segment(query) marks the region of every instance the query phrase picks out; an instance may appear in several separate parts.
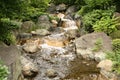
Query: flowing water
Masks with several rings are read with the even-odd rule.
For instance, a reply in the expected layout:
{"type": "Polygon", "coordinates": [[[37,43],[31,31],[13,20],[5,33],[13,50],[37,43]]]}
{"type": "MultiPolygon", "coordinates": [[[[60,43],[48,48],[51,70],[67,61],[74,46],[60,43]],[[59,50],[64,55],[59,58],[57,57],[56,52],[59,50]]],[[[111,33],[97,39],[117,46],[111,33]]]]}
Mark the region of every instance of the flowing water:
{"type": "Polygon", "coordinates": [[[39,73],[34,79],[35,80],[97,80],[98,74],[99,74],[99,70],[96,68],[96,64],[98,64],[94,61],[87,61],[77,57],[75,48],[74,39],[73,42],[69,40],[65,36],[65,32],[69,31],[70,30],[76,30],[79,28],[76,25],[75,21],[67,19],[63,19],[61,20],[65,22],[64,28],[63,26],[64,32],[58,33],[60,32],[57,32],[48,36],[43,37],[43,43],[39,44],[39,46],[41,49],[41,50],[37,52],[38,53],[34,55],[35,58],[34,63],[36,63],[38,67],[39,73]],[[54,76],[50,77],[47,75],[47,71],[51,69],[55,71],[53,72],[57,73],[52,75],[54,76]]]}

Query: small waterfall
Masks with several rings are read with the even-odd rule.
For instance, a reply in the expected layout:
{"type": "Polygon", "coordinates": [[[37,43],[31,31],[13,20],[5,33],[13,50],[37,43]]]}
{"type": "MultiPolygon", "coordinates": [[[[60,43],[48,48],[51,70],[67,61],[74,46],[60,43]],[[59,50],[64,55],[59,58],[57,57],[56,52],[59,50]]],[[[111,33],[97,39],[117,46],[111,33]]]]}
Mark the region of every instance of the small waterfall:
{"type": "Polygon", "coordinates": [[[66,31],[73,29],[78,29],[78,26],[77,28],[76,24],[74,20],[66,19],[62,19],[63,23],[63,29],[66,31]]]}

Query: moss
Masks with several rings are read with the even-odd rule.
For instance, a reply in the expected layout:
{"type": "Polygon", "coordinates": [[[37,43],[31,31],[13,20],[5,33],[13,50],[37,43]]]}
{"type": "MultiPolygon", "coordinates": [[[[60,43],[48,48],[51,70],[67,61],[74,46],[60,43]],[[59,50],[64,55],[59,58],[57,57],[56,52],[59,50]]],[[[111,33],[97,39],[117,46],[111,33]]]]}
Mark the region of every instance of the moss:
{"type": "Polygon", "coordinates": [[[102,47],[102,43],[103,43],[101,38],[98,38],[94,44],[95,44],[95,45],[92,50],[94,52],[100,51],[102,47]]]}

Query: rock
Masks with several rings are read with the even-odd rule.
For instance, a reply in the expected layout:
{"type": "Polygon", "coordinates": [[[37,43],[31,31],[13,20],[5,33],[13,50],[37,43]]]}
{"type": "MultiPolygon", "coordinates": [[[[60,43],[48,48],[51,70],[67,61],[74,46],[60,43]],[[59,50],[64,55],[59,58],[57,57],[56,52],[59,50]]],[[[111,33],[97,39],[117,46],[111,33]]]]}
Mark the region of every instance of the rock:
{"type": "Polygon", "coordinates": [[[103,59],[100,63],[99,61],[99,64],[96,66],[102,70],[108,71],[112,71],[113,62],[110,60],[106,60],[108,59],[104,60],[103,59]]]}
{"type": "Polygon", "coordinates": [[[51,20],[51,21],[53,25],[53,27],[57,27],[58,23],[56,20],[51,20]]]}
{"type": "Polygon", "coordinates": [[[104,51],[112,51],[112,47],[111,42],[110,36],[109,38],[105,33],[93,33],[85,35],[84,35],[81,37],[75,40],[76,50],[78,56],[80,56],[85,57],[83,56],[87,55],[89,60],[90,57],[95,59],[99,61],[100,60],[104,59],[105,58],[105,54],[104,51]],[[96,50],[96,51],[93,50],[97,49],[96,50]]]}
{"type": "Polygon", "coordinates": [[[36,65],[35,67],[35,64],[34,64],[29,60],[26,58],[22,56],[21,57],[22,70],[22,74],[23,74],[25,78],[31,78],[35,77],[38,73],[38,69],[36,65]]]}
{"type": "Polygon", "coordinates": [[[119,78],[113,73],[103,70],[101,70],[100,73],[99,77],[98,75],[98,80],[119,80],[119,78]]]}
{"type": "Polygon", "coordinates": [[[105,59],[106,57],[105,53],[103,52],[96,52],[98,53],[94,55],[96,61],[99,62],[105,59]]]}
{"type": "Polygon", "coordinates": [[[22,78],[21,73],[21,68],[20,57],[21,53],[15,45],[6,46],[8,45],[6,45],[2,42],[0,42],[0,58],[3,62],[6,66],[7,65],[8,68],[10,73],[8,76],[8,79],[6,80],[19,80],[19,78],[22,78]]]}
{"type": "Polygon", "coordinates": [[[78,30],[72,29],[74,30],[68,30],[65,34],[66,37],[70,39],[75,39],[78,34],[78,30]]]}
{"type": "Polygon", "coordinates": [[[29,32],[33,30],[33,28],[34,30],[36,26],[34,22],[30,21],[26,21],[22,23],[20,30],[20,32],[29,32]]]}
{"type": "Polygon", "coordinates": [[[37,52],[39,50],[38,45],[37,45],[33,43],[29,43],[24,45],[23,46],[23,50],[28,53],[32,53],[30,54],[37,52]]]}
{"type": "Polygon", "coordinates": [[[66,10],[65,14],[72,14],[76,12],[77,11],[77,7],[74,5],[72,6],[71,6],[66,10]]]}
{"type": "Polygon", "coordinates": [[[45,43],[50,46],[60,47],[64,47],[65,45],[63,41],[57,40],[53,40],[55,39],[51,40],[47,39],[49,40],[45,40],[45,43]]]}
{"type": "Polygon", "coordinates": [[[59,23],[55,20],[51,20],[51,22],[55,25],[57,25],[59,23]]]}
{"type": "Polygon", "coordinates": [[[48,15],[41,15],[38,19],[38,23],[47,22],[49,22],[49,18],[48,15]]]}
{"type": "Polygon", "coordinates": [[[55,13],[56,9],[56,8],[55,4],[51,3],[50,4],[47,10],[48,13],[55,13]]]}
{"type": "Polygon", "coordinates": [[[72,15],[68,14],[70,15],[66,15],[64,18],[66,19],[73,20],[72,15]]]}
{"type": "Polygon", "coordinates": [[[67,9],[65,8],[67,8],[65,4],[58,4],[60,5],[56,6],[56,11],[63,11],[67,9]]]}
{"type": "Polygon", "coordinates": [[[32,33],[31,31],[32,35],[41,36],[45,36],[50,34],[50,32],[48,30],[44,29],[36,29],[36,31],[32,31],[32,33]]]}
{"type": "Polygon", "coordinates": [[[62,13],[58,13],[57,16],[59,19],[63,19],[65,16],[66,15],[62,13]]]}
{"type": "Polygon", "coordinates": [[[32,34],[28,33],[20,33],[17,35],[17,39],[20,40],[26,40],[31,38],[32,36],[32,34]]]}
{"type": "Polygon", "coordinates": [[[40,29],[49,29],[51,25],[50,20],[49,22],[49,17],[46,15],[41,15],[38,19],[37,23],[37,27],[40,29]]]}
{"type": "Polygon", "coordinates": [[[55,34],[64,32],[64,29],[62,27],[58,27],[54,28],[55,27],[52,27],[48,30],[52,33],[56,33],[55,34]]]}
{"type": "Polygon", "coordinates": [[[53,78],[57,76],[57,72],[53,69],[47,69],[46,74],[49,78],[53,78]]]}

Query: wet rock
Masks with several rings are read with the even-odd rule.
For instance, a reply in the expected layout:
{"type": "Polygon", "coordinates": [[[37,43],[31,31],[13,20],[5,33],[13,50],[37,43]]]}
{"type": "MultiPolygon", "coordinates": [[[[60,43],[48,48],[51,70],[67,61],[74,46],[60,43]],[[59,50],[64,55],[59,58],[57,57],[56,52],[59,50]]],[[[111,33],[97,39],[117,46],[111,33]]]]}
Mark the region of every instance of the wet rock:
{"type": "Polygon", "coordinates": [[[65,11],[67,7],[66,6],[65,4],[58,4],[60,5],[56,6],[56,11],[65,11]]]}
{"type": "Polygon", "coordinates": [[[37,45],[33,43],[28,43],[24,45],[23,46],[23,50],[28,53],[32,53],[30,54],[37,52],[39,50],[38,45],[37,45]]]}
{"type": "Polygon", "coordinates": [[[20,40],[26,40],[31,38],[32,36],[32,34],[28,33],[20,33],[17,35],[17,39],[20,40]]]}
{"type": "Polygon", "coordinates": [[[35,77],[38,73],[38,69],[36,65],[35,67],[35,63],[34,65],[33,62],[32,62],[26,58],[22,56],[21,55],[21,59],[22,69],[22,74],[23,74],[25,78],[31,78],[35,77]]]}
{"type": "Polygon", "coordinates": [[[32,31],[32,33],[31,31],[32,35],[37,36],[45,36],[50,34],[50,32],[48,30],[44,29],[36,29],[36,31],[32,31]]]}
{"type": "Polygon", "coordinates": [[[99,68],[106,71],[112,71],[113,62],[110,60],[106,60],[108,59],[104,60],[103,60],[100,62],[99,63],[97,66],[99,68]]]}
{"type": "Polygon", "coordinates": [[[52,27],[48,30],[52,33],[56,33],[55,34],[64,32],[64,29],[62,27],[58,27],[54,28],[55,27],[52,27]]]}
{"type": "Polygon", "coordinates": [[[111,39],[104,33],[90,33],[92,34],[88,34],[81,37],[75,40],[76,48],[77,55],[80,56],[84,57],[84,55],[86,59],[89,58],[87,59],[92,58],[98,60],[98,61],[104,59],[105,58],[105,54],[104,51],[111,51],[112,50],[111,45],[111,39]],[[99,45],[102,45],[98,47],[98,44],[95,43],[99,43],[99,45]],[[98,48],[98,51],[94,51],[95,48],[97,50],[98,48]]]}
{"type": "Polygon", "coordinates": [[[53,78],[57,76],[57,72],[53,69],[47,69],[46,74],[46,76],[50,77],[48,78],[53,78]]]}
{"type": "Polygon", "coordinates": [[[78,33],[78,30],[72,29],[74,30],[68,30],[65,34],[65,36],[69,38],[70,39],[75,39],[78,33]]]}
{"type": "Polygon", "coordinates": [[[72,15],[66,15],[64,18],[66,19],[73,20],[72,15]]]}
{"type": "Polygon", "coordinates": [[[65,16],[66,15],[62,13],[58,13],[57,16],[59,19],[63,19],[65,16]]]}
{"type": "Polygon", "coordinates": [[[34,28],[35,30],[35,26],[36,26],[34,22],[30,21],[26,21],[22,23],[20,30],[20,32],[29,32],[33,30],[34,28]]]}
{"type": "Polygon", "coordinates": [[[58,20],[51,20],[51,21],[53,25],[53,27],[57,27],[58,22],[56,21],[58,20]]]}
{"type": "Polygon", "coordinates": [[[62,19],[62,26],[65,31],[72,30],[78,30],[78,26],[77,28],[76,24],[74,20],[64,19],[62,19]]]}

